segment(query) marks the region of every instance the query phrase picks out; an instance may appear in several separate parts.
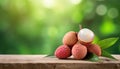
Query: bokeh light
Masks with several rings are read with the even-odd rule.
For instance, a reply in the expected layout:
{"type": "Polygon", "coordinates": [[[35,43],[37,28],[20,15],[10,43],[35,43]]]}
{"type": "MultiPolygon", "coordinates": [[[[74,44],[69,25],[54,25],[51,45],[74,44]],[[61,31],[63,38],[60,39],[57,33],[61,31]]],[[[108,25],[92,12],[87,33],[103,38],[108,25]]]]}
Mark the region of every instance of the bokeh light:
{"type": "Polygon", "coordinates": [[[110,8],[108,11],[108,16],[111,18],[116,18],[119,14],[119,13],[118,9],[114,8],[110,8]]]}
{"type": "Polygon", "coordinates": [[[76,5],[80,3],[82,0],[70,0],[71,3],[76,5]]]}
{"type": "Polygon", "coordinates": [[[96,8],[96,12],[98,15],[102,15],[101,16],[106,14],[107,10],[107,7],[104,5],[100,5],[96,8]]]}

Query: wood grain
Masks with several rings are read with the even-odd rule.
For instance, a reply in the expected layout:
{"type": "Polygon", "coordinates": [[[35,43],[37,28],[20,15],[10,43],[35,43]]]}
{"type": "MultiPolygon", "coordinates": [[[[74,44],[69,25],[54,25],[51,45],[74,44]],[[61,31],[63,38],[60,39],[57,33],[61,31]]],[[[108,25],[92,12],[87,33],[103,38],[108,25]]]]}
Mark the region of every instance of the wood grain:
{"type": "Polygon", "coordinates": [[[108,59],[108,58],[101,57],[99,58],[103,60],[100,62],[93,62],[82,60],[73,60],[72,58],[66,59],[62,60],[64,59],[58,59],[54,57],[46,57],[46,55],[0,55],[0,69],[120,69],[120,55],[112,55],[118,59],[117,61],[115,60],[108,59]]]}

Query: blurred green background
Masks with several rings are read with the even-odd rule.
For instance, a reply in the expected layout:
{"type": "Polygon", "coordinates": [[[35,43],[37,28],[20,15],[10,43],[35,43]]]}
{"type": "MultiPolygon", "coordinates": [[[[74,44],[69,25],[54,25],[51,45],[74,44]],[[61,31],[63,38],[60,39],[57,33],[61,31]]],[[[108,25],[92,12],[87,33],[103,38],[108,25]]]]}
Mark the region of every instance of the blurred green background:
{"type": "MultiPolygon", "coordinates": [[[[95,34],[96,35],[95,40],[96,41],[107,38],[112,37],[120,37],[120,11],[120,7],[119,0],[0,0],[0,54],[53,54],[55,49],[60,45],[62,44],[62,38],[66,32],[73,30],[74,31],[78,32],[79,30],[79,26],[81,23],[82,27],[86,27],[92,30],[95,34]]],[[[120,54],[120,40],[118,40],[116,44],[112,47],[108,49],[107,50],[111,53],[120,54]]]]}

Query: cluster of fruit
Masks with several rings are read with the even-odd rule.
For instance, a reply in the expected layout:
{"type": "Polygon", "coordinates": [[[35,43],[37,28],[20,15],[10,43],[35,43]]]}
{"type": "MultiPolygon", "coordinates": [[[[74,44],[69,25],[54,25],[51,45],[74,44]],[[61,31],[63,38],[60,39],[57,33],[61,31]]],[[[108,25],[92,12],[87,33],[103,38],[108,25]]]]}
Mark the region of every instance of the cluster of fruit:
{"type": "Polygon", "coordinates": [[[95,44],[92,43],[94,38],[94,34],[90,29],[84,28],[83,29],[79,29],[81,30],[77,33],[73,31],[71,31],[65,34],[63,38],[63,45],[61,45],[56,49],[55,53],[54,53],[56,57],[60,59],[64,59],[70,57],[72,55],[74,59],[84,59],[89,52],[97,55],[98,56],[102,55],[101,54],[101,47],[100,49],[99,45],[95,44]]]}

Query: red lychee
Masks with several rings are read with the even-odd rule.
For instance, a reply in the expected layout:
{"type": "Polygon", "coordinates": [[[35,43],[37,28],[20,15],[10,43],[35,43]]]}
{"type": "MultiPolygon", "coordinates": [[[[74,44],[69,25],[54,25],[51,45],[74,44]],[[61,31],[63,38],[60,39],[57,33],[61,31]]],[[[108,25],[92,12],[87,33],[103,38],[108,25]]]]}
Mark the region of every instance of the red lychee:
{"type": "Polygon", "coordinates": [[[101,49],[99,45],[95,44],[91,44],[91,45],[87,47],[89,53],[90,52],[96,54],[97,56],[101,56],[101,49]]]}
{"type": "Polygon", "coordinates": [[[63,59],[68,58],[70,56],[71,52],[70,48],[66,45],[62,45],[58,47],[55,52],[55,56],[58,58],[63,59]]]}
{"type": "Polygon", "coordinates": [[[72,49],[72,54],[75,59],[82,59],[86,56],[87,52],[87,48],[83,45],[79,43],[78,43],[74,45],[72,49]]]}
{"type": "Polygon", "coordinates": [[[62,39],[63,44],[70,46],[74,46],[72,45],[76,44],[77,40],[78,42],[77,33],[73,31],[69,31],[71,32],[66,33],[63,38],[63,41],[62,39]]]}

